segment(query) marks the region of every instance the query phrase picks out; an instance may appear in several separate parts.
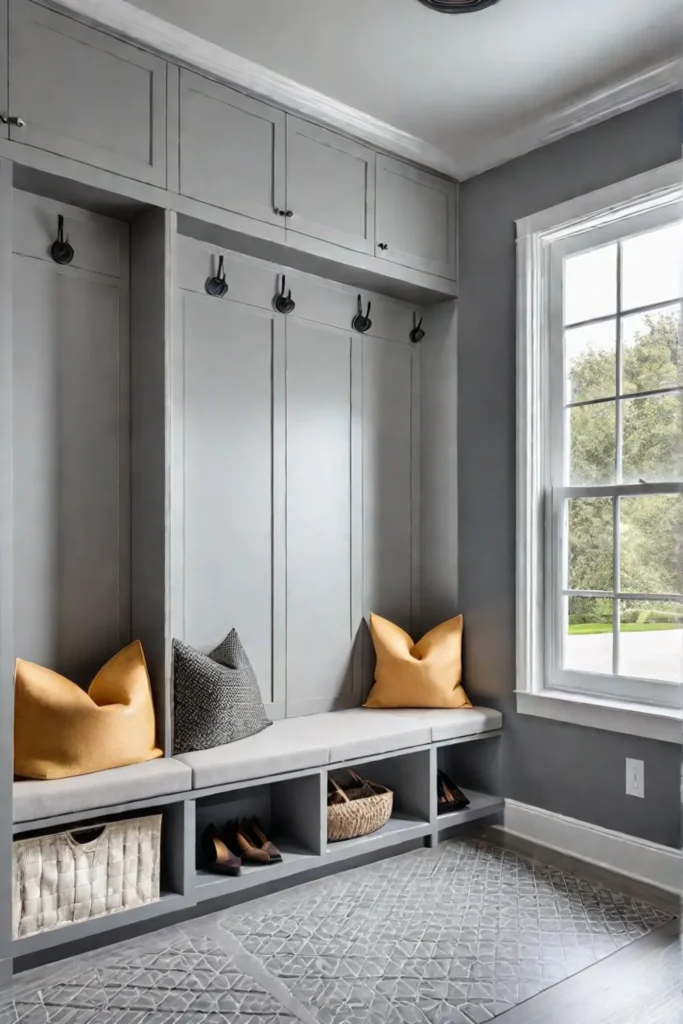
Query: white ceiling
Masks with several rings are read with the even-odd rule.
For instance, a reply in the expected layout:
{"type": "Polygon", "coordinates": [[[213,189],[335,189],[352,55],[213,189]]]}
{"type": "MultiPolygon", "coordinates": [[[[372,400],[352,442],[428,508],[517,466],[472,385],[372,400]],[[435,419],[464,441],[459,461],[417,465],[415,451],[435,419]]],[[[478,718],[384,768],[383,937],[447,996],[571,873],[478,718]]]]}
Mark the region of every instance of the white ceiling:
{"type": "Polygon", "coordinates": [[[459,160],[465,152],[486,147],[565,107],[679,55],[683,31],[682,0],[505,0],[481,12],[451,16],[431,11],[416,0],[130,0],[137,7],[428,142],[459,160]]]}

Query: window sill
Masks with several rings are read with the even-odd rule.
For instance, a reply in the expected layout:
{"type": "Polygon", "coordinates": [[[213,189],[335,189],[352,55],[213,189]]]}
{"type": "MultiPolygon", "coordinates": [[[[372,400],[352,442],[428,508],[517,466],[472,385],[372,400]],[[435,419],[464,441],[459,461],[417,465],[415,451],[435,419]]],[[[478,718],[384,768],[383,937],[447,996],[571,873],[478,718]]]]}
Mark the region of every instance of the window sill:
{"type": "Polygon", "coordinates": [[[535,694],[516,690],[516,707],[519,714],[536,716],[583,726],[653,739],[676,744],[683,744],[683,711],[676,709],[667,709],[618,701],[581,694],[574,694],[547,690],[535,694]]]}

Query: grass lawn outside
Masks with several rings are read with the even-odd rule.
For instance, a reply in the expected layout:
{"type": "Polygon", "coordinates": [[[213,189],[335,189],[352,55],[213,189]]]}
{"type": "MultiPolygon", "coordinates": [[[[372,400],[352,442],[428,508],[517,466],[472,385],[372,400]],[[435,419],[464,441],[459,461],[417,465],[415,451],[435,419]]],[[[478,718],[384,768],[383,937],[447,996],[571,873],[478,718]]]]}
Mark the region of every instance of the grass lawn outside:
{"type": "MultiPolygon", "coordinates": [[[[625,623],[621,625],[621,632],[631,632],[660,631],[678,629],[683,629],[683,623],[653,622],[655,623],[625,623]]],[[[588,635],[612,633],[613,628],[611,623],[583,623],[579,624],[570,624],[568,630],[568,635],[588,635]]]]}

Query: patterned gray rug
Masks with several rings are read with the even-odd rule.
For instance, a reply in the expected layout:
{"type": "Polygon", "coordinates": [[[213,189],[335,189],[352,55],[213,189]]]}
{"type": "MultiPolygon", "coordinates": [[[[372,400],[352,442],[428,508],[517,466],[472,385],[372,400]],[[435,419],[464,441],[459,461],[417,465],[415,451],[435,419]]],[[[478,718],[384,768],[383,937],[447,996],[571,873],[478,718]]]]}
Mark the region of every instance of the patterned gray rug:
{"type": "Polygon", "coordinates": [[[474,839],[418,851],[322,880],[88,956],[19,980],[0,1012],[1,1024],[286,1024],[481,1024],[618,950],[670,918],[656,908],[474,839]]]}

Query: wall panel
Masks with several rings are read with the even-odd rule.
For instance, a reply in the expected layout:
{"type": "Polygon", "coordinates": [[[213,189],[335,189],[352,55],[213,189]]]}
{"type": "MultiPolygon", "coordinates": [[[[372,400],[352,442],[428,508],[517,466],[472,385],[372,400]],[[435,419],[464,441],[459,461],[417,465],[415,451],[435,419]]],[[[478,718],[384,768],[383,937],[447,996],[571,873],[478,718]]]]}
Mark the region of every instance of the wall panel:
{"type": "Polygon", "coordinates": [[[371,295],[373,330],[364,336],[349,329],[357,304],[357,291],[298,272],[286,275],[297,307],[290,317],[272,312],[272,299],[281,267],[226,252],[227,295],[219,300],[202,292],[207,276],[215,273],[220,251],[193,239],[178,239],[179,339],[171,359],[172,536],[172,633],[206,652],[234,625],[241,634],[272,714],[306,715],[360,704],[370,681],[373,663],[370,639],[362,619],[373,609],[410,630],[417,616],[418,577],[419,417],[417,351],[408,341],[413,309],[386,297],[371,295]]]}
{"type": "Polygon", "coordinates": [[[348,333],[291,319],[287,321],[287,715],[291,716],[357,705],[353,666],[353,638],[360,623],[352,622],[352,506],[361,496],[352,494],[352,339],[348,333]]]}
{"type": "Polygon", "coordinates": [[[273,532],[274,507],[273,482],[279,432],[275,421],[273,380],[276,369],[276,353],[282,354],[282,322],[264,310],[183,292],[183,405],[182,413],[184,522],[183,537],[184,567],[183,623],[175,622],[183,640],[208,653],[234,626],[240,635],[255,670],[265,702],[276,716],[282,709],[283,650],[274,648],[275,619],[282,614],[277,602],[273,532]]]}
{"type": "MultiPolygon", "coordinates": [[[[123,255],[123,278],[57,265],[47,258],[32,258],[14,253],[14,323],[13,388],[14,396],[14,655],[44,664],[83,684],[130,638],[129,326],[128,315],[127,247],[119,244],[124,229],[110,231],[117,264],[123,255]]],[[[44,203],[20,192],[15,199],[20,223],[26,223],[25,207],[44,203]]],[[[51,239],[45,223],[46,243],[51,239]]]]}
{"type": "MultiPolygon", "coordinates": [[[[413,627],[413,603],[418,581],[413,579],[413,474],[420,472],[418,453],[413,450],[412,385],[413,360],[417,353],[407,345],[381,339],[366,338],[363,344],[363,546],[364,606],[366,618],[373,612],[391,620],[410,632],[413,627]]],[[[367,635],[364,659],[365,689],[371,684],[374,659],[371,640],[367,635]]]]}

